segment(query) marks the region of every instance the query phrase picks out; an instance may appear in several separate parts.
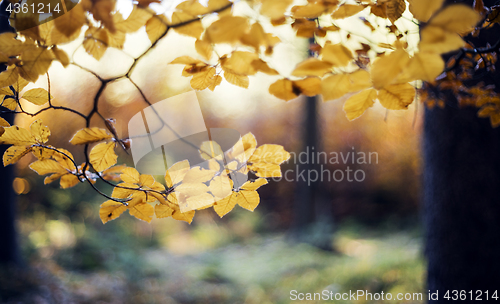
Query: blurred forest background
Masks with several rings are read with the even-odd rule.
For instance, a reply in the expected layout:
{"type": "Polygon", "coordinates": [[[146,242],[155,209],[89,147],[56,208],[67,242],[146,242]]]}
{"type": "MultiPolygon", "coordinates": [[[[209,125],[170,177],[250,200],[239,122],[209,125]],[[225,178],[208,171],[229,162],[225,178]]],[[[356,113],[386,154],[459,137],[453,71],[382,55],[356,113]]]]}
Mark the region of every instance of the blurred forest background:
{"type": "MultiPolygon", "coordinates": [[[[377,152],[378,164],[322,164],[331,172],[340,169],[364,170],[366,178],[361,182],[316,182],[314,200],[296,201],[306,184],[290,181],[271,182],[260,191],[261,203],[253,214],[240,208],[221,219],[211,209],[198,211],[191,225],[170,219],[154,220],[150,225],[126,215],[105,225],[99,219],[99,205],[105,200],[85,184],[68,190],[59,189],[57,184],[43,185],[43,179],[28,169],[29,155],[19,162],[13,187],[18,194],[19,229],[24,260],[38,270],[20,279],[30,282],[29,292],[40,303],[72,303],[288,303],[293,289],[303,292],[320,292],[325,289],[340,292],[361,289],[373,292],[422,292],[424,287],[422,236],[419,218],[420,148],[421,111],[416,102],[406,111],[387,112],[381,107],[375,107],[353,122],[346,120],[341,101],[318,103],[317,123],[319,142],[315,151],[334,152],[377,152]],[[297,218],[301,216],[297,205],[317,206],[307,227],[301,227],[308,235],[309,243],[290,237],[297,218]]],[[[266,92],[270,76],[260,75],[251,79],[249,90],[223,84],[213,92],[199,92],[198,96],[207,128],[232,128],[243,134],[251,131],[260,143],[282,144],[286,150],[298,154],[304,151],[305,97],[284,103],[266,92]]],[[[191,39],[171,32],[139,66],[132,77],[152,101],[158,101],[189,90],[189,79],[180,76],[182,67],[167,64],[179,55],[195,55],[191,39]]],[[[88,92],[96,87],[97,81],[92,75],[75,66],[64,69],[56,62],[50,72],[53,96],[58,100],[80,110],[89,107],[88,92]]],[[[75,51],[75,61],[104,77],[120,74],[132,55],[141,52],[141,46],[148,47],[147,37],[140,31],[127,40],[124,51],[108,49],[101,61],[95,61],[76,43],[67,46],[68,53],[75,51]]],[[[145,106],[140,95],[131,84],[124,81],[109,86],[103,96],[107,102],[106,117],[115,117],[119,131],[126,136],[128,119],[145,106]]],[[[40,116],[53,132],[50,143],[55,146],[70,149],[77,158],[81,157],[67,142],[82,125],[81,121],[49,111],[40,116]]],[[[276,62],[276,69],[291,70],[307,53],[307,40],[292,38],[277,47],[274,53],[287,55],[276,62]]],[[[26,292],[26,286],[14,280],[1,277],[2,301],[26,292]]],[[[282,171],[293,170],[295,176],[297,168],[293,160],[282,166],[282,171]]],[[[24,117],[17,117],[19,125],[26,126],[31,122],[24,117]]],[[[130,155],[121,153],[119,161],[131,163],[130,155]]],[[[37,85],[46,87],[46,79],[41,78],[37,85]]],[[[35,105],[25,105],[29,112],[35,105]]]]}

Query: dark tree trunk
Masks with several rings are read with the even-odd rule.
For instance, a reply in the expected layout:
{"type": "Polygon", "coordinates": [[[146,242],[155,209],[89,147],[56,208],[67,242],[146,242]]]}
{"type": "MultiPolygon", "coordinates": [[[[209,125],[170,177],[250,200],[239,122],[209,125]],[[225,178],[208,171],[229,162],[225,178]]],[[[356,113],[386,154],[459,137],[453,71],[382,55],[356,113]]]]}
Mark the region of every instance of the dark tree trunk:
{"type": "Polygon", "coordinates": [[[447,290],[489,290],[490,294],[500,287],[500,129],[493,129],[487,119],[477,119],[477,110],[467,110],[448,107],[444,109],[426,110],[424,134],[424,207],[426,235],[426,250],[428,261],[428,288],[432,292],[439,290],[439,303],[447,301],[443,297],[447,290]]]}
{"type": "MultiPolygon", "coordinates": [[[[0,264],[5,265],[11,264],[14,265],[20,265],[21,262],[16,230],[15,225],[16,211],[15,213],[16,199],[16,195],[13,190],[14,168],[13,166],[4,167],[3,165],[0,165],[0,191],[1,195],[0,204],[0,264]]],[[[4,0],[0,6],[0,33],[12,30],[11,29],[8,22],[9,15],[6,11],[8,0],[4,0]]],[[[2,114],[2,117],[12,124],[14,118],[13,114],[2,114]]],[[[0,155],[4,155],[3,154],[7,147],[6,145],[0,145],[0,155]]],[[[0,70],[4,70],[5,66],[0,66],[0,70]]]]}
{"type": "MultiPolygon", "coordinates": [[[[500,128],[492,129],[488,119],[477,118],[477,108],[459,108],[455,97],[447,95],[445,109],[426,110],[423,136],[424,160],[424,220],[426,231],[426,252],[428,260],[427,288],[432,292],[439,291],[437,303],[448,303],[444,296],[449,289],[451,297],[453,290],[467,292],[467,299],[460,303],[471,302],[471,289],[475,300],[477,290],[483,291],[482,300],[487,300],[484,292],[488,291],[490,297],[500,286],[500,128]]],[[[493,45],[500,37],[497,32],[483,34],[473,42],[477,46],[486,46],[488,41],[493,45]]],[[[482,81],[486,84],[494,84],[499,76],[497,71],[467,85],[482,81]]],[[[500,88],[497,83],[497,93],[500,88]]],[[[496,294],[500,297],[500,291],[496,294]]]]}

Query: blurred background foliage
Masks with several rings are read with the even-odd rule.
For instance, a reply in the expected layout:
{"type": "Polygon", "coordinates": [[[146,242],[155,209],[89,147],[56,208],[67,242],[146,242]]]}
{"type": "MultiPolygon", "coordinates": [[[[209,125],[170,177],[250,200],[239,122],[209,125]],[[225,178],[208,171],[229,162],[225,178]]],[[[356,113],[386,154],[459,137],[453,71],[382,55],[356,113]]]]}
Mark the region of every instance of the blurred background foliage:
{"type": "MultiPolygon", "coordinates": [[[[103,226],[99,218],[99,205],[106,200],[84,183],[68,190],[59,189],[57,184],[43,185],[43,179],[27,168],[31,155],[20,160],[13,186],[18,195],[19,227],[24,260],[35,269],[14,279],[0,274],[1,302],[21,297],[24,292],[33,293],[27,303],[290,303],[290,290],[302,292],[320,292],[325,289],[340,292],[361,289],[371,292],[423,292],[424,266],[421,228],[419,224],[420,142],[421,116],[417,101],[406,111],[387,111],[377,104],[356,121],[348,122],[342,110],[343,99],[320,104],[317,119],[320,140],[318,152],[377,152],[378,164],[322,164],[329,170],[362,169],[366,176],[364,182],[320,182],[319,196],[325,209],[315,211],[327,216],[329,227],[321,237],[327,241],[331,250],[322,250],[310,244],[297,242],[288,237],[296,212],[297,187],[304,187],[292,181],[271,182],[260,190],[261,202],[254,213],[239,208],[221,219],[211,209],[198,211],[191,226],[171,219],[155,220],[150,225],[126,215],[103,226]]],[[[304,108],[306,100],[301,98],[288,102],[280,101],[266,92],[271,76],[261,75],[251,78],[249,90],[224,83],[213,92],[199,92],[198,97],[207,128],[233,128],[242,134],[253,132],[259,144],[279,144],[297,155],[303,151],[304,108]]],[[[153,103],[190,89],[189,78],[181,77],[182,66],[167,64],[180,55],[196,56],[191,39],[172,32],[138,65],[132,76],[153,103]]],[[[90,106],[88,93],[99,83],[92,75],[74,66],[64,69],[57,63],[50,70],[52,94],[58,102],[86,112],[90,106]]],[[[128,120],[145,106],[139,93],[126,81],[113,84],[103,93],[102,114],[117,119],[118,135],[126,137],[128,120]]],[[[66,52],[75,54],[75,61],[105,77],[120,74],[130,60],[121,50],[108,49],[101,61],[92,60],[79,46],[81,41],[65,46],[66,52]]],[[[78,160],[83,156],[67,142],[82,125],[80,120],[48,111],[40,116],[53,132],[49,142],[53,146],[70,149],[78,160]]],[[[274,50],[279,56],[273,66],[280,70],[290,70],[307,55],[307,42],[290,33],[274,50]]],[[[150,43],[140,31],[127,37],[124,52],[135,55],[150,43]]],[[[131,156],[117,149],[121,162],[131,163],[131,156]]],[[[291,160],[282,166],[282,171],[298,169],[291,160]]],[[[30,120],[17,116],[16,124],[28,127],[30,120]]],[[[36,86],[47,87],[47,82],[41,77],[36,86]]],[[[34,105],[25,105],[28,111],[36,110],[34,105]]],[[[111,189],[101,185],[108,194],[111,189]]],[[[310,239],[315,237],[312,229],[310,239]]]]}

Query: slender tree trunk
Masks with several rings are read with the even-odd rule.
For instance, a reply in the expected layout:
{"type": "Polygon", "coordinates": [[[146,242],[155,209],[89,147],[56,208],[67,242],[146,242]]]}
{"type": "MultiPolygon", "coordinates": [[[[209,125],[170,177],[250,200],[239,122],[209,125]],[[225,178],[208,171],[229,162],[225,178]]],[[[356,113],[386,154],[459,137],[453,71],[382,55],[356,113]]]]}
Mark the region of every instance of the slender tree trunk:
{"type": "MultiPolygon", "coordinates": [[[[0,264],[5,265],[9,264],[20,265],[21,261],[20,257],[20,253],[15,225],[16,211],[15,213],[16,195],[13,190],[12,186],[14,177],[14,170],[13,166],[4,167],[3,165],[0,165],[0,194],[1,192],[0,207],[0,264]]],[[[0,6],[0,33],[12,30],[11,29],[8,22],[8,12],[6,12],[7,0],[4,0],[0,6]]],[[[13,124],[14,114],[9,114],[6,115],[2,114],[2,117],[6,119],[9,123],[13,124]]],[[[8,146],[0,145],[0,155],[2,155],[8,146]]],[[[0,70],[4,70],[6,66],[0,66],[0,70]]]]}
{"type": "MultiPolygon", "coordinates": [[[[438,299],[430,302],[449,303],[444,297],[448,289],[453,296],[453,289],[467,294],[467,298],[459,303],[471,303],[471,290],[474,299],[482,293],[482,301],[486,300],[486,290],[490,297],[500,286],[500,128],[492,129],[488,119],[477,118],[477,108],[459,108],[455,96],[447,95],[445,109],[426,110],[425,114],[423,139],[424,165],[424,220],[426,231],[426,251],[428,263],[427,286],[432,293],[438,291],[438,299]]],[[[481,40],[473,41],[476,46],[485,46],[488,41],[492,44],[500,38],[497,32],[480,36],[481,40]]],[[[476,82],[483,81],[487,84],[494,84],[500,75],[496,72],[480,79],[476,82]]]]}

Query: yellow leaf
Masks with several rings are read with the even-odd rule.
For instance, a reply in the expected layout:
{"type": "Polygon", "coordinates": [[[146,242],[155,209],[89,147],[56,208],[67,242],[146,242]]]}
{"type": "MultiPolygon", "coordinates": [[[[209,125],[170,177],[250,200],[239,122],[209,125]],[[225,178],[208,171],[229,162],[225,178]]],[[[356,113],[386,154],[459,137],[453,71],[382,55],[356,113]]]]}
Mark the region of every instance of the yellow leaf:
{"type": "Polygon", "coordinates": [[[212,82],[211,83],[208,88],[212,91],[214,91],[215,87],[216,87],[221,84],[222,80],[222,77],[220,75],[216,75],[212,82]]]}
{"type": "Polygon", "coordinates": [[[409,0],[410,5],[409,8],[410,11],[416,19],[423,22],[427,22],[430,18],[443,4],[444,0],[409,0]]]}
{"type": "Polygon", "coordinates": [[[385,5],[387,18],[394,24],[394,22],[400,18],[406,9],[406,4],[405,0],[390,0],[384,3],[385,5]]]}
{"type": "Polygon", "coordinates": [[[70,141],[73,145],[77,145],[86,144],[97,142],[104,140],[109,139],[113,137],[112,135],[108,134],[106,130],[97,127],[94,127],[90,128],[85,128],[80,130],[74,135],[70,141]]]}
{"type": "Polygon", "coordinates": [[[356,94],[350,97],[344,104],[343,110],[346,114],[347,118],[350,120],[357,118],[363,114],[369,107],[373,106],[375,100],[377,96],[376,90],[372,89],[367,89],[356,94]]]}
{"type": "Polygon", "coordinates": [[[398,84],[390,85],[379,91],[378,98],[381,104],[386,108],[390,110],[398,110],[405,109],[413,102],[415,95],[415,88],[406,82],[405,84],[398,84]]]}
{"type": "Polygon", "coordinates": [[[76,170],[75,164],[73,162],[74,158],[72,154],[68,151],[60,148],[56,150],[60,151],[53,154],[53,158],[64,168],[68,170],[72,171],[76,170]]]}
{"type": "Polygon", "coordinates": [[[42,160],[38,160],[30,164],[29,167],[40,175],[44,175],[52,173],[61,173],[66,174],[67,170],[60,165],[57,161],[50,159],[44,159],[42,160]]]}
{"type": "Polygon", "coordinates": [[[66,174],[62,176],[61,175],[60,184],[61,188],[64,189],[70,188],[75,186],[76,185],[80,182],[79,178],[75,175],[71,174],[66,174]]]}
{"type": "Polygon", "coordinates": [[[294,92],[295,91],[296,93],[298,88],[298,92],[307,96],[313,96],[321,94],[321,79],[317,77],[308,77],[306,78],[301,80],[293,81],[294,92]]]}
{"type": "Polygon", "coordinates": [[[293,2],[293,0],[263,0],[262,5],[260,10],[261,14],[270,18],[271,19],[277,19],[281,18],[287,9],[293,2]]]}
{"type": "Polygon", "coordinates": [[[448,5],[428,22],[430,26],[436,26],[441,28],[446,31],[454,33],[462,34],[467,33],[473,30],[476,24],[480,21],[480,15],[471,8],[465,5],[461,4],[457,4],[455,5],[448,5]]]}
{"type": "Polygon", "coordinates": [[[42,120],[40,119],[35,121],[30,125],[30,129],[33,136],[38,143],[44,143],[48,141],[48,137],[49,137],[51,133],[48,127],[44,125],[42,120]]]}
{"type": "Polygon", "coordinates": [[[366,5],[359,5],[343,4],[332,14],[332,18],[337,19],[341,19],[349,17],[354,15],[360,12],[366,8],[366,5]]]}
{"type": "Polygon", "coordinates": [[[49,94],[45,89],[41,88],[37,88],[29,90],[22,95],[22,98],[36,105],[42,105],[48,102],[49,100],[49,94]]]}
{"type": "Polygon", "coordinates": [[[126,167],[125,165],[115,165],[117,166],[113,166],[103,171],[101,175],[102,175],[105,180],[113,181],[117,181],[121,180],[120,175],[126,167]]]}
{"type": "Polygon", "coordinates": [[[232,4],[233,3],[227,0],[209,0],[208,3],[208,7],[209,11],[219,11],[224,8],[227,7],[229,8],[232,4]]]}
{"type": "Polygon", "coordinates": [[[380,89],[392,83],[394,79],[398,76],[407,65],[409,60],[409,56],[407,52],[403,49],[399,49],[389,54],[381,57],[373,63],[371,71],[371,77],[373,84],[374,88],[380,89]]]}
{"type": "Polygon", "coordinates": [[[209,189],[209,190],[215,198],[217,200],[224,198],[231,194],[232,188],[232,186],[229,178],[220,176],[217,176],[213,178],[214,179],[210,182],[209,189]]]}
{"type": "Polygon", "coordinates": [[[266,62],[261,59],[257,59],[257,60],[252,61],[251,66],[257,71],[262,72],[269,75],[279,75],[279,73],[274,69],[270,68],[266,62]]]}
{"type": "Polygon", "coordinates": [[[4,128],[5,132],[0,137],[0,143],[5,144],[19,146],[24,146],[36,144],[37,142],[31,133],[27,130],[14,125],[14,126],[4,128]]]}
{"type": "Polygon", "coordinates": [[[199,154],[200,152],[200,157],[204,159],[204,160],[208,160],[218,156],[225,154],[224,153],[221,147],[217,142],[213,141],[205,141],[200,145],[199,154]]]}
{"type": "Polygon", "coordinates": [[[236,16],[224,16],[210,25],[206,31],[206,37],[213,43],[232,43],[238,41],[248,29],[248,19],[244,17],[236,16]]]}
{"type": "Polygon", "coordinates": [[[17,80],[19,76],[18,70],[15,66],[11,65],[12,66],[8,66],[6,70],[0,73],[0,87],[7,87],[14,84],[17,80]]]}
{"type": "Polygon", "coordinates": [[[250,191],[254,191],[266,184],[268,184],[268,181],[264,178],[258,178],[258,179],[252,182],[253,181],[248,181],[243,184],[241,188],[241,189],[250,191]]]}
{"type": "Polygon", "coordinates": [[[251,64],[253,61],[259,59],[257,54],[252,52],[234,51],[229,58],[222,61],[222,67],[224,72],[228,72],[241,75],[253,75],[257,72],[251,64]]]}
{"type": "Polygon", "coordinates": [[[213,47],[211,43],[207,41],[203,40],[197,39],[195,43],[195,48],[198,53],[199,54],[207,60],[211,60],[210,59],[212,56],[213,51],[213,47]]]}
{"type": "Polygon", "coordinates": [[[326,73],[330,71],[333,65],[330,62],[322,61],[316,58],[308,58],[297,65],[292,73],[293,76],[315,76],[322,77],[326,73]]]}
{"type": "Polygon", "coordinates": [[[189,161],[188,160],[184,160],[178,162],[174,164],[166,171],[165,176],[166,185],[170,188],[176,185],[182,181],[184,177],[190,169],[189,161]]]}
{"type": "Polygon", "coordinates": [[[4,118],[0,117],[0,126],[3,127],[10,127],[10,125],[4,118]]]}
{"type": "Polygon", "coordinates": [[[404,71],[405,74],[408,74],[408,78],[412,80],[421,80],[431,82],[439,75],[444,71],[445,64],[442,58],[439,54],[433,53],[416,53],[410,60],[407,67],[404,71]]]}
{"type": "Polygon", "coordinates": [[[203,183],[208,181],[211,180],[215,173],[214,171],[201,168],[197,166],[192,168],[186,173],[186,174],[183,179],[183,183],[203,183]]]}
{"type": "Polygon", "coordinates": [[[198,39],[201,35],[203,33],[204,29],[200,20],[196,20],[196,17],[186,13],[177,11],[172,14],[172,25],[173,29],[180,34],[190,36],[198,39]],[[185,25],[178,26],[182,24],[185,25]]]}
{"type": "Polygon", "coordinates": [[[119,17],[117,18],[122,20],[114,20],[114,23],[117,30],[127,33],[131,33],[136,31],[146,24],[146,23],[151,17],[151,13],[144,9],[134,6],[132,11],[126,20],[123,20],[120,15],[114,15],[119,17]]]}
{"type": "Polygon", "coordinates": [[[101,219],[103,223],[104,224],[111,220],[113,220],[119,217],[123,212],[127,210],[127,207],[123,204],[119,202],[109,200],[101,204],[99,214],[101,219]]]}
{"type": "Polygon", "coordinates": [[[60,49],[55,46],[50,50],[52,50],[54,57],[65,67],[67,67],[69,65],[70,61],[69,57],[65,51],[60,49]]]}
{"type": "Polygon", "coordinates": [[[104,54],[107,48],[109,43],[109,39],[108,32],[103,29],[98,29],[93,27],[89,27],[86,32],[84,41],[83,46],[86,52],[92,56],[98,61],[104,54]]]}
{"type": "Polygon", "coordinates": [[[419,48],[420,52],[424,52],[440,54],[447,53],[458,49],[464,46],[466,44],[461,37],[457,33],[453,33],[446,31],[439,27],[435,26],[427,26],[421,30],[421,40],[419,44],[419,48]]]}
{"type": "Polygon", "coordinates": [[[120,176],[121,180],[122,180],[127,183],[132,183],[132,184],[141,182],[140,181],[140,175],[138,171],[135,168],[127,167],[122,170],[122,174],[120,176]]]}
{"type": "Polygon", "coordinates": [[[9,57],[12,56],[18,55],[24,50],[25,46],[21,40],[16,39],[16,33],[7,32],[5,33],[1,33],[0,36],[0,42],[2,53],[9,57]]]}
{"type": "Polygon", "coordinates": [[[23,52],[22,57],[22,65],[19,69],[19,72],[22,77],[32,82],[35,82],[39,76],[45,74],[48,70],[52,62],[55,58],[51,50],[46,49],[41,47],[31,48],[23,52]]]}
{"type": "Polygon", "coordinates": [[[276,164],[262,163],[256,163],[258,164],[253,164],[248,166],[248,170],[255,172],[255,175],[259,177],[270,178],[277,177],[281,177],[282,175],[280,166],[276,164]]]}
{"type": "Polygon", "coordinates": [[[205,209],[213,205],[214,203],[214,198],[211,193],[204,192],[197,195],[195,195],[187,197],[184,204],[180,204],[180,208],[181,212],[185,212],[191,210],[198,210],[205,209]]]}
{"type": "Polygon", "coordinates": [[[142,187],[152,187],[155,183],[154,177],[152,175],[142,174],[139,178],[139,185],[142,187]]]}
{"type": "Polygon", "coordinates": [[[190,82],[192,88],[196,90],[203,90],[209,87],[214,82],[215,78],[216,69],[212,67],[206,67],[201,70],[201,71],[194,74],[193,73],[193,77],[190,82]]]}
{"type": "Polygon", "coordinates": [[[115,142],[111,142],[107,143],[100,143],[93,147],[89,155],[90,161],[94,169],[98,172],[104,171],[106,169],[116,164],[117,159],[117,155],[116,155],[114,150],[115,146],[115,142]]]}
{"type": "Polygon", "coordinates": [[[249,84],[249,80],[248,76],[244,75],[239,75],[228,71],[224,71],[224,78],[230,83],[234,85],[239,86],[244,88],[248,88],[249,84]]]}
{"type": "Polygon", "coordinates": [[[316,22],[312,20],[304,19],[295,19],[294,23],[292,24],[292,28],[296,30],[297,31],[296,35],[299,37],[309,38],[313,37],[315,32],[317,28],[316,22]]]}
{"type": "Polygon", "coordinates": [[[172,212],[172,219],[184,221],[190,224],[195,214],[195,212],[194,210],[186,212],[180,212],[180,210],[174,210],[173,214],[172,212]]]}
{"type": "Polygon", "coordinates": [[[128,198],[133,195],[138,191],[139,187],[133,183],[129,183],[125,182],[118,184],[114,189],[113,187],[112,197],[121,199],[128,198]]]}
{"type": "Polygon", "coordinates": [[[42,147],[33,147],[32,151],[33,155],[39,159],[43,159],[50,158],[55,152],[54,150],[42,147]]]}
{"type": "Polygon", "coordinates": [[[270,144],[266,144],[257,148],[253,154],[248,161],[251,163],[267,163],[279,165],[290,158],[290,153],[284,150],[283,146],[270,144]]]}
{"type": "Polygon", "coordinates": [[[169,205],[165,204],[156,204],[154,210],[155,208],[155,214],[157,218],[166,218],[172,216],[172,213],[175,211],[169,205]]]}
{"type": "Polygon", "coordinates": [[[204,64],[204,62],[198,59],[195,59],[189,56],[181,56],[174,59],[174,60],[169,63],[172,64],[184,64],[189,65],[204,64]]]}
{"type": "Polygon", "coordinates": [[[154,214],[155,214],[155,210],[154,207],[147,203],[130,203],[128,208],[129,212],[129,214],[139,219],[147,222],[150,223],[154,214]]]}
{"type": "Polygon", "coordinates": [[[298,97],[298,92],[294,91],[293,83],[291,80],[284,78],[286,79],[281,79],[277,81],[270,85],[269,89],[269,93],[277,97],[278,98],[283,99],[287,101],[298,97]]]}
{"type": "Polygon", "coordinates": [[[32,146],[11,146],[4,152],[3,157],[3,162],[4,166],[5,166],[16,163],[21,158],[32,150],[32,146]]]}
{"type": "Polygon", "coordinates": [[[59,32],[63,34],[67,37],[72,37],[75,33],[79,33],[81,28],[87,21],[84,10],[82,5],[77,5],[70,10],[54,20],[55,26],[59,32]]]}
{"type": "Polygon", "coordinates": [[[361,69],[349,74],[338,74],[330,76],[322,81],[322,90],[323,100],[326,101],[339,98],[350,92],[355,92],[369,87],[372,85],[370,75],[367,71],[361,69]]]}
{"type": "Polygon", "coordinates": [[[238,199],[238,194],[240,193],[234,192],[229,196],[228,196],[223,199],[216,202],[213,207],[214,211],[221,217],[228,213],[236,206],[238,199]]]}
{"type": "Polygon", "coordinates": [[[322,48],[321,53],[323,60],[331,63],[337,67],[343,67],[349,64],[353,58],[352,52],[342,44],[327,44],[322,48]]]}
{"type": "Polygon", "coordinates": [[[250,211],[254,211],[254,210],[258,205],[260,201],[260,198],[257,192],[258,191],[240,191],[238,194],[237,198],[237,202],[241,207],[246,209],[250,211]]]}
{"type": "Polygon", "coordinates": [[[154,43],[160,38],[167,32],[167,26],[169,22],[168,22],[167,18],[163,15],[153,15],[146,23],[146,30],[149,40],[150,38],[151,43],[154,43]]]}
{"type": "Polygon", "coordinates": [[[306,5],[302,6],[293,6],[292,11],[294,18],[309,18],[313,19],[318,17],[322,15],[326,10],[326,8],[321,2],[319,3],[310,3],[306,5]]]}

